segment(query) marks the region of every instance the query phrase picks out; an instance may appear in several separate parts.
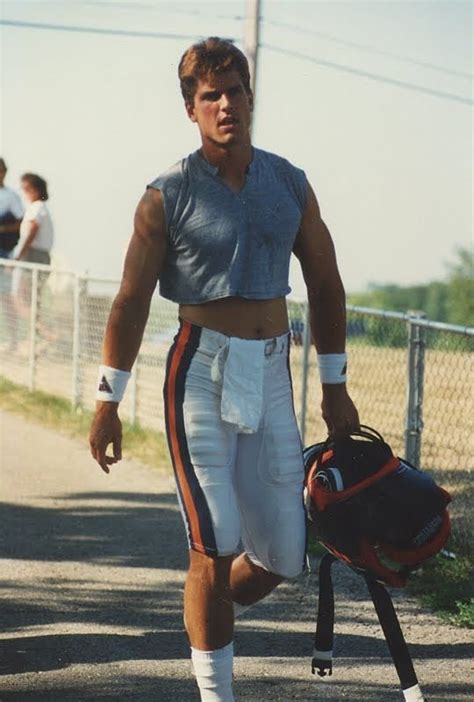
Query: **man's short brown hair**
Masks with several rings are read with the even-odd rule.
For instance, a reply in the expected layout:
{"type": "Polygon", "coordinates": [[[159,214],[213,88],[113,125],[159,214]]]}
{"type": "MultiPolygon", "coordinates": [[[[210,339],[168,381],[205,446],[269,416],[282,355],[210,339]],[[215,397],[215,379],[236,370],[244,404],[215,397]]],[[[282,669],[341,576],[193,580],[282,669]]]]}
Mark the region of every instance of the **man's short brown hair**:
{"type": "Polygon", "coordinates": [[[182,95],[187,104],[193,104],[199,78],[206,79],[213,75],[229,71],[236,70],[239,74],[246,92],[250,95],[250,78],[248,62],[244,54],[229,40],[222,39],[218,37],[210,37],[200,42],[195,44],[188,48],[180,60],[178,72],[182,95]]]}

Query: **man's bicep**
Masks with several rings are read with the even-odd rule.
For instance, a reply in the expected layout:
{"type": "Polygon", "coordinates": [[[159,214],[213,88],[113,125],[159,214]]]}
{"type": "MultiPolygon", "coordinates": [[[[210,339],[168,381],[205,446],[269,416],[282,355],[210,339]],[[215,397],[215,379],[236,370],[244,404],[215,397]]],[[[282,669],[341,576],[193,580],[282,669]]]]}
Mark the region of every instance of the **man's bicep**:
{"type": "Polygon", "coordinates": [[[324,279],[338,274],[334,245],[329,231],[321,216],[319,205],[313,190],[308,182],[308,191],[306,205],[294,246],[293,251],[299,260],[306,282],[322,283],[324,279]]]}
{"type": "Polygon", "coordinates": [[[130,241],[125,260],[121,292],[127,295],[150,297],[153,293],[165,259],[167,244],[166,224],[162,198],[159,191],[152,189],[148,189],[141,198],[136,210],[134,220],[134,231],[130,241]]]}

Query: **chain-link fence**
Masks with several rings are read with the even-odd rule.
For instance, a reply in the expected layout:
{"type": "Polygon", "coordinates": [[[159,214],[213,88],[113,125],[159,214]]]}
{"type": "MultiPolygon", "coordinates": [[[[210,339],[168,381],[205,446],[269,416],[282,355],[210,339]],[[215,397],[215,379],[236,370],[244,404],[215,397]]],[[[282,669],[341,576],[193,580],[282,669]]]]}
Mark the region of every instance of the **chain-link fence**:
{"type": "MultiPolygon", "coordinates": [[[[347,330],[349,358],[349,390],[359,410],[361,421],[379,430],[398,453],[414,463],[432,471],[443,486],[450,490],[454,498],[452,509],[456,537],[466,551],[472,543],[472,521],[469,517],[474,401],[472,390],[472,353],[474,329],[426,321],[421,313],[404,314],[349,307],[347,330]]],[[[74,407],[93,408],[103,334],[112,301],[120,283],[116,280],[97,279],[33,264],[0,261],[1,318],[0,323],[0,373],[15,383],[69,398],[74,407]]],[[[164,429],[162,390],[167,352],[177,327],[177,306],[157,296],[153,301],[144,338],[122,406],[122,417],[159,431],[164,429]]],[[[320,413],[321,393],[314,352],[310,347],[307,302],[288,299],[292,341],[292,371],[296,411],[304,443],[323,439],[326,432],[320,413]]]]}
{"type": "MultiPolygon", "coordinates": [[[[349,358],[349,391],[359,411],[361,422],[379,430],[390,443],[394,451],[416,465],[430,471],[443,487],[449,490],[454,499],[450,509],[453,525],[453,532],[458,545],[464,552],[471,552],[474,541],[472,506],[473,420],[474,416],[473,367],[474,329],[427,321],[421,312],[405,314],[348,306],[347,343],[349,358]]],[[[308,353],[306,424],[300,427],[308,444],[325,433],[320,413],[321,391],[314,353],[308,353]]]]}

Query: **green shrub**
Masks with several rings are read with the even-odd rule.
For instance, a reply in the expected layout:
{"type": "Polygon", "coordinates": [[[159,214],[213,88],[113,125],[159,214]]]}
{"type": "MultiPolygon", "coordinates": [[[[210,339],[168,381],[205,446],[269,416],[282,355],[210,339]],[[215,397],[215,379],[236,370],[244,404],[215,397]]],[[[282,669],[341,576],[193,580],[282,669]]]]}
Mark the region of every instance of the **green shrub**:
{"type": "Polygon", "coordinates": [[[420,597],[423,604],[440,613],[443,617],[453,623],[470,628],[474,627],[474,604],[472,600],[472,561],[466,557],[450,558],[440,554],[424,565],[422,569],[410,580],[410,590],[420,597]]]}

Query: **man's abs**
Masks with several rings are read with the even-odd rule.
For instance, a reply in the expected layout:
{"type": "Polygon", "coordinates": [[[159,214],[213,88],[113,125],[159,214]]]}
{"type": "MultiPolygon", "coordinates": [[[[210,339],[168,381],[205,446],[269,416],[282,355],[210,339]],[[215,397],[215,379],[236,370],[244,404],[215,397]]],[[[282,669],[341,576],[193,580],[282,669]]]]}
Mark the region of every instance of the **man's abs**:
{"type": "Polygon", "coordinates": [[[253,300],[237,297],[229,297],[201,304],[184,304],[180,306],[180,317],[196,325],[218,331],[229,336],[252,339],[263,339],[281,335],[288,331],[288,318],[285,298],[281,297],[269,300],[253,300]]]}

